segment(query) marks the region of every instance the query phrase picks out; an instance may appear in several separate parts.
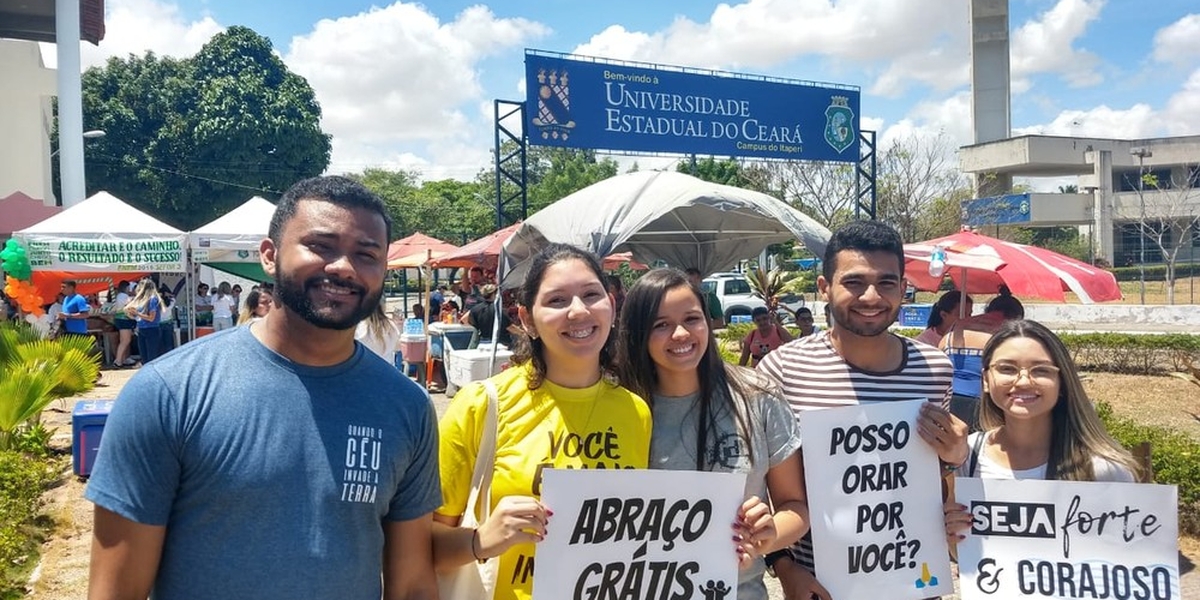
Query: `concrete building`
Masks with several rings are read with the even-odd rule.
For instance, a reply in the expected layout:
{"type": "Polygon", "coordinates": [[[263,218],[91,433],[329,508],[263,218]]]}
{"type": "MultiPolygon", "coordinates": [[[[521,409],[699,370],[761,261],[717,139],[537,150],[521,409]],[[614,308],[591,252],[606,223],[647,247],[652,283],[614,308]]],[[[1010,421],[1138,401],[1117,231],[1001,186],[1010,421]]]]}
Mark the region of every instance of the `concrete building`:
{"type": "MultiPolygon", "coordinates": [[[[1017,224],[1029,226],[1087,225],[1096,256],[1118,266],[1137,264],[1141,257],[1140,223],[1176,223],[1175,231],[1166,231],[1169,247],[1183,244],[1177,259],[1190,262],[1200,249],[1200,136],[1127,140],[1030,135],[973,145],[959,149],[961,170],[974,176],[979,190],[987,190],[994,179],[1077,176],[1079,194],[1047,193],[1006,194],[978,198],[963,204],[964,225],[1017,224]],[[1140,185],[1144,173],[1157,184],[1140,185]]],[[[1160,263],[1163,258],[1157,244],[1148,238],[1145,247],[1146,263],[1160,263]]]]}
{"type": "Polygon", "coordinates": [[[1031,135],[1011,138],[1010,44],[1008,0],[970,0],[973,145],[960,148],[960,169],[973,176],[977,198],[963,203],[963,224],[974,226],[1017,224],[1033,227],[1068,225],[1086,226],[1095,256],[1117,266],[1161,262],[1163,257],[1157,242],[1142,237],[1146,223],[1165,232],[1168,248],[1180,247],[1176,260],[1193,261],[1200,244],[1200,136],[1128,140],[1031,135]],[[1077,177],[1077,194],[1034,193],[1013,194],[1014,178],[1052,178],[1077,177]],[[1152,175],[1156,185],[1144,185],[1143,175],[1152,175]]]}
{"type": "Polygon", "coordinates": [[[54,204],[50,179],[50,135],[53,129],[52,98],[57,97],[59,116],[59,154],[55,159],[61,163],[63,198],[67,205],[83,200],[85,190],[83,168],[84,162],[79,40],[98,44],[104,36],[104,0],[0,0],[0,71],[4,76],[0,92],[0,164],[0,198],[16,192],[54,204]],[[45,69],[36,42],[55,42],[58,49],[59,70],[45,69]]]}

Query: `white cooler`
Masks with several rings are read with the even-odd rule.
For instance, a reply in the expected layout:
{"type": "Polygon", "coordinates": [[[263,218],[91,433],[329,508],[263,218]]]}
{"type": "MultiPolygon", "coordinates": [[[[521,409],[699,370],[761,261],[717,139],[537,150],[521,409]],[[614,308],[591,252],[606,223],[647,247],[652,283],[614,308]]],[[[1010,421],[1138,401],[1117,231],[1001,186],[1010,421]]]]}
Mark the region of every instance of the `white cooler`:
{"type": "Polygon", "coordinates": [[[454,388],[460,388],[472,382],[481,380],[498,373],[507,366],[512,355],[511,351],[504,349],[496,350],[495,364],[491,370],[487,369],[493,353],[490,349],[449,350],[445,361],[446,375],[449,384],[447,394],[451,396],[450,385],[454,388]]]}

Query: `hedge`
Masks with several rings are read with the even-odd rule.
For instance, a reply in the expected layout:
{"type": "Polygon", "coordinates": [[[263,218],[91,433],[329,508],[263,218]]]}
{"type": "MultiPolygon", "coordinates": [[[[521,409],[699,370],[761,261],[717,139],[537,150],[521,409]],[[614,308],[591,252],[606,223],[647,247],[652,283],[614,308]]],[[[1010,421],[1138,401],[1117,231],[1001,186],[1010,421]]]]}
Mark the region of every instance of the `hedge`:
{"type": "MultiPolygon", "coordinates": [[[[1140,269],[1136,266],[1109,268],[1118,281],[1133,282],[1140,281],[1140,269]]],[[[1200,276],[1200,263],[1176,263],[1175,268],[1175,278],[1182,278],[1196,276],[1200,276]]],[[[1154,265],[1146,265],[1144,269],[1146,281],[1166,281],[1166,265],[1154,265]]]]}
{"type": "Polygon", "coordinates": [[[1178,487],[1179,519],[1179,529],[1181,533],[1200,535],[1200,443],[1186,435],[1163,427],[1140,424],[1128,418],[1115,415],[1110,405],[1104,402],[1097,402],[1096,409],[1110,435],[1129,450],[1143,442],[1149,442],[1151,446],[1151,462],[1155,483],[1174,485],[1178,487]]]}

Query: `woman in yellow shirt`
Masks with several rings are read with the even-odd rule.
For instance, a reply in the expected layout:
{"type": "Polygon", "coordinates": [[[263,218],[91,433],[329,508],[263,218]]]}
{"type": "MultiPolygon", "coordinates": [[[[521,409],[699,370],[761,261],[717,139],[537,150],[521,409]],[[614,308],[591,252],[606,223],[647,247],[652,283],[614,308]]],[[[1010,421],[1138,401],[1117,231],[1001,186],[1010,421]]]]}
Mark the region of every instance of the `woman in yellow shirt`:
{"type": "Polygon", "coordinates": [[[468,385],[455,396],[440,423],[440,470],[444,504],[434,514],[434,561],[438,570],[448,570],[476,560],[500,556],[494,599],[531,598],[536,543],[542,540],[551,514],[540,501],[542,471],[548,468],[647,468],[651,427],[649,408],[641,398],[617,384],[612,371],[615,316],[613,300],[606,290],[600,262],[591,254],[570,246],[552,244],[534,258],[522,287],[518,315],[524,334],[516,340],[515,366],[490,379],[497,391],[497,425],[495,460],[490,490],[491,514],[479,527],[460,527],[469,495],[474,465],[486,419],[488,393],[482,384],[468,385]]]}

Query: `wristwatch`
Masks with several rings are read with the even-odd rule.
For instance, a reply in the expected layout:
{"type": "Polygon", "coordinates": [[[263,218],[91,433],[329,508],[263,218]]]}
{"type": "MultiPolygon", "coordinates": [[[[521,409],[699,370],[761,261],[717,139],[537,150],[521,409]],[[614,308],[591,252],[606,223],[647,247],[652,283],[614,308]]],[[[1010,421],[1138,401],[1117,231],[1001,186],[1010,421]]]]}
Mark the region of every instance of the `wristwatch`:
{"type": "Polygon", "coordinates": [[[777,577],[774,566],[777,561],[784,558],[791,560],[791,555],[788,549],[784,548],[764,555],[764,561],[767,573],[773,577],[777,577]]]}

